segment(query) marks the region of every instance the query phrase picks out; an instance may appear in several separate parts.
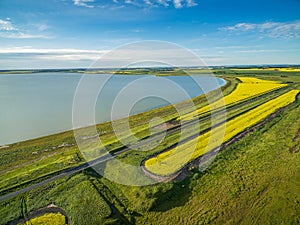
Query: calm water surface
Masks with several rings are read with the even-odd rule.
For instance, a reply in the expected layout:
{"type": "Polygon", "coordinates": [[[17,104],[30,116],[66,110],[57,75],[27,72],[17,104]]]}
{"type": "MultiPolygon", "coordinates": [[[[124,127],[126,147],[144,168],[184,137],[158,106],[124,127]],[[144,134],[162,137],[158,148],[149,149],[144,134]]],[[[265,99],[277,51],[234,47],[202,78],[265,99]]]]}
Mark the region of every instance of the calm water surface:
{"type": "MultiPolygon", "coordinates": [[[[0,75],[0,103],[1,107],[0,116],[0,145],[7,144],[64,131],[72,129],[72,108],[74,96],[79,82],[83,75],[79,74],[61,73],[38,73],[34,74],[16,74],[0,75]]],[[[133,75],[115,75],[110,78],[103,88],[100,94],[95,107],[95,120],[98,123],[127,116],[128,107],[130,108],[130,114],[135,114],[166,105],[171,104],[163,97],[167,92],[167,96],[172,96],[172,103],[179,102],[183,100],[197,96],[204,92],[198,84],[205,86],[209,91],[225,84],[223,79],[217,79],[217,85],[214,81],[214,78],[207,76],[196,76],[192,77],[184,76],[178,76],[163,78],[153,76],[133,75]],[[111,114],[113,102],[120,93],[122,94],[123,100],[118,103],[118,111],[111,114]],[[141,96],[141,100],[132,106],[127,106],[132,96],[141,96]],[[179,93],[178,89],[174,88],[174,84],[180,86],[188,95],[179,93]],[[166,81],[170,83],[173,85],[166,85],[166,81]],[[146,93],[152,93],[156,93],[150,96],[146,93]],[[126,92],[121,92],[125,88],[126,92]],[[143,79],[148,77],[152,79],[143,79]]],[[[100,76],[104,79],[110,75],[87,75],[90,76],[100,76]]],[[[87,97],[92,90],[86,88],[87,97]]],[[[81,123],[84,125],[84,118],[81,123]]]]}

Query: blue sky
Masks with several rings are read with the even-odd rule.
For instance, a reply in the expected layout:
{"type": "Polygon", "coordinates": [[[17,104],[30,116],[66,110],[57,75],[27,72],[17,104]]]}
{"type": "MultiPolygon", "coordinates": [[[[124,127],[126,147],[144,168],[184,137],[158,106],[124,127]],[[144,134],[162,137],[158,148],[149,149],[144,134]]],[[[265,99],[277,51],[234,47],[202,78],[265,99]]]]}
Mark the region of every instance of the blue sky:
{"type": "Polygon", "coordinates": [[[45,68],[70,68],[87,67],[102,54],[121,45],[137,41],[154,40],[173,42],[194,52],[209,65],[269,64],[300,64],[300,0],[294,0],[226,0],[107,0],[0,0],[0,69],[45,68]]]}

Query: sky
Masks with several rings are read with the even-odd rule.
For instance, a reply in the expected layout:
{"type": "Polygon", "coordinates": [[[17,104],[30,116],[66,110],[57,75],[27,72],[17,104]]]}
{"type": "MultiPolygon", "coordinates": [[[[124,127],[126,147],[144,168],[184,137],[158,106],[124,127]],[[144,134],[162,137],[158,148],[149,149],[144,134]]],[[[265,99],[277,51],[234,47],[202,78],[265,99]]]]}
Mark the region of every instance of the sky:
{"type": "MultiPolygon", "coordinates": [[[[300,0],[204,0],[62,0],[0,0],[0,69],[76,68],[87,68],[96,60],[104,54],[112,50],[130,43],[149,40],[153,40],[173,43],[192,52],[202,59],[208,65],[229,65],[300,64],[300,0]]],[[[189,65],[183,59],[182,66],[189,65]]]]}

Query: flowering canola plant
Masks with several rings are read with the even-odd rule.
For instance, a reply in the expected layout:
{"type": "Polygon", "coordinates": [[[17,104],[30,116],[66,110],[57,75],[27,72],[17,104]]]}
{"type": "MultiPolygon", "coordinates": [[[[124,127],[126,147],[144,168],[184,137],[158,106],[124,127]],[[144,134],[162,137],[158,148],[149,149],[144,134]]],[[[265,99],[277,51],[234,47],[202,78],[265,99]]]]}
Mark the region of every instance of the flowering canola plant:
{"type": "Polygon", "coordinates": [[[298,68],[246,68],[244,69],[233,69],[231,70],[238,71],[273,71],[288,72],[300,72],[300,69],[298,68]]]}
{"type": "Polygon", "coordinates": [[[43,225],[65,225],[65,216],[59,213],[48,213],[41,216],[37,217],[34,218],[29,221],[28,221],[23,225],[43,225]]]}
{"type": "Polygon", "coordinates": [[[196,138],[160,154],[145,161],[145,168],[149,171],[155,174],[165,176],[170,175],[180,170],[183,166],[204,154],[220,146],[220,139],[223,143],[228,141],[238,134],[261,121],[277,110],[294,102],[299,90],[292,90],[253,109],[227,122],[225,127],[225,123],[203,134],[196,138]]]}
{"type": "Polygon", "coordinates": [[[241,102],[271,91],[287,86],[287,84],[282,84],[274,81],[264,80],[256,78],[250,77],[237,77],[242,82],[237,85],[235,90],[228,95],[221,99],[195,111],[182,116],[180,120],[189,120],[194,118],[195,116],[207,113],[213,110],[219,109],[225,106],[229,106],[237,104],[241,102]]]}

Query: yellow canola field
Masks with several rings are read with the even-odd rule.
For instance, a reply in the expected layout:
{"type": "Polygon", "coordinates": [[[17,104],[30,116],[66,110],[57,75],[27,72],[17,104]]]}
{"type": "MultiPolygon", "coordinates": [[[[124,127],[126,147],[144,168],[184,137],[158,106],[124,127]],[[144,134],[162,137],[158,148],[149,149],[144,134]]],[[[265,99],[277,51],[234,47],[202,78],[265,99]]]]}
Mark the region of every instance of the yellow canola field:
{"type": "Polygon", "coordinates": [[[282,72],[300,72],[300,69],[292,68],[281,68],[277,69],[272,69],[274,70],[278,70],[282,72]]]}
{"type": "Polygon", "coordinates": [[[287,86],[287,84],[282,84],[277,82],[265,80],[260,79],[251,77],[238,77],[238,79],[242,82],[237,85],[237,86],[235,90],[228,95],[221,99],[213,103],[193,112],[187,114],[181,117],[181,120],[190,120],[194,118],[194,117],[198,115],[207,113],[212,110],[220,109],[221,107],[234,105],[246,100],[283,87],[287,86]]]}
{"type": "Polygon", "coordinates": [[[34,218],[29,221],[28,221],[23,225],[66,225],[65,220],[65,216],[60,213],[48,213],[41,216],[34,218]]]}
{"type": "Polygon", "coordinates": [[[243,69],[232,69],[230,70],[243,71],[273,71],[288,72],[300,72],[300,69],[298,68],[245,68],[243,69]]]}
{"type": "Polygon", "coordinates": [[[228,141],[238,134],[261,121],[280,108],[286,106],[295,101],[295,97],[299,92],[299,90],[293,90],[263,104],[252,110],[227,122],[226,125],[222,125],[213,129],[209,132],[203,134],[196,138],[168,151],[162,153],[145,161],[145,166],[147,170],[155,174],[164,176],[169,175],[178,171],[185,165],[195,159],[207,152],[208,152],[218,147],[223,143],[228,141]]]}

